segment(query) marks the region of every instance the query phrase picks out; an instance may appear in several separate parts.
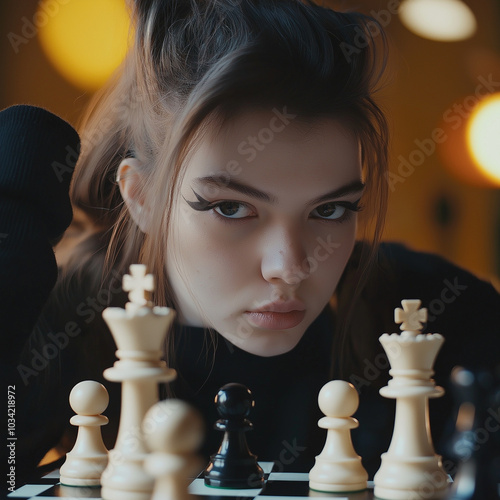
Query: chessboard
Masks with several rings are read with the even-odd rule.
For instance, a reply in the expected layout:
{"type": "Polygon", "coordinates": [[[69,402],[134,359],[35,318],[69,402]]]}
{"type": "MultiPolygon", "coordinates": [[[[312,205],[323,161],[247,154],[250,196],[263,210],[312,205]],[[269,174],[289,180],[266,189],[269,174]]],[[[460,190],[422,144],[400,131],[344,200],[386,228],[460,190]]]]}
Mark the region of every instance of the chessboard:
{"type": "MultiPolygon", "coordinates": [[[[308,497],[313,497],[317,500],[327,499],[348,500],[373,500],[373,483],[368,481],[368,490],[360,492],[345,494],[332,494],[313,491],[309,489],[309,474],[305,472],[280,472],[273,469],[275,465],[271,462],[261,462],[260,465],[264,471],[265,482],[263,488],[247,489],[229,489],[209,487],[204,484],[204,479],[200,477],[194,479],[189,486],[189,492],[194,500],[249,500],[297,500],[308,497]]],[[[44,500],[57,499],[73,500],[77,498],[83,499],[87,498],[100,499],[100,487],[73,487],[61,485],[59,481],[59,470],[55,470],[34,483],[28,484],[21,487],[8,495],[8,499],[15,498],[19,500],[35,500],[39,498],[44,500]]]]}

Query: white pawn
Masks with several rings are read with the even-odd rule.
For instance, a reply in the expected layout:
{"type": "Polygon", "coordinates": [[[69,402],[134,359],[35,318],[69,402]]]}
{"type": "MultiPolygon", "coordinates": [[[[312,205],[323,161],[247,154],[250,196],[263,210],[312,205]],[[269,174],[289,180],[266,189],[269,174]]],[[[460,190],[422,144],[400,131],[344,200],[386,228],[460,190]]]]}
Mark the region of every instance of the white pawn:
{"type": "Polygon", "coordinates": [[[327,416],[320,419],[318,423],[319,427],[327,429],[327,436],[325,445],[320,455],[316,457],[315,464],[309,474],[309,486],[313,490],[338,493],[359,491],[367,488],[368,475],[361,463],[361,459],[355,452],[351,438],[351,429],[358,427],[358,421],[350,416],[357,410],[359,402],[359,396],[353,385],[341,380],[333,380],[324,385],[319,394],[318,401],[320,409],[327,416]]]}
{"type": "Polygon", "coordinates": [[[186,500],[190,498],[188,491],[189,478],[201,471],[202,466],[196,453],[202,441],[204,435],[203,422],[198,412],[185,402],[175,399],[170,399],[155,404],[146,414],[142,428],[146,443],[152,453],[147,456],[144,462],[145,471],[156,479],[154,489],[151,500],[186,500]]]}
{"type": "Polygon", "coordinates": [[[84,381],[75,385],[70,394],[69,401],[72,408],[77,414],[70,419],[71,424],[79,427],[76,441],[74,447],[67,455],[66,460],[60,470],[60,484],[71,486],[99,486],[101,475],[107,464],[108,458],[108,452],[103,443],[100,426],[108,424],[108,418],[100,414],[107,408],[109,401],[109,396],[105,387],[100,383],[93,381],[84,381]]]}

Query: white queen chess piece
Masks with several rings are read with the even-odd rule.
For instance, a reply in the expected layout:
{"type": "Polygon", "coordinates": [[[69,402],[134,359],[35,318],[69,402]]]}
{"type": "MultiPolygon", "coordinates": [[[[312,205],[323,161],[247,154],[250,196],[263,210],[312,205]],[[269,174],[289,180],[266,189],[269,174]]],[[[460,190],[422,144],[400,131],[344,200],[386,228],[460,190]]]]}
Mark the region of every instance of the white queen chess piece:
{"type": "Polygon", "coordinates": [[[104,377],[108,380],[122,383],[122,397],[119,428],[115,448],[109,452],[109,464],[102,476],[102,498],[106,500],[149,500],[154,486],[154,479],[144,471],[143,465],[147,450],[141,426],[145,413],[159,400],[158,383],[172,381],[176,376],[175,370],[169,369],[161,359],[163,341],[176,313],[168,307],[155,307],[147,300],[146,293],[154,290],[153,276],[146,274],[146,266],[136,264],[130,266],[130,274],[123,277],[123,289],[130,292],[126,309],[110,307],[103,311],[103,316],[110,329],[118,349],[116,353],[118,360],[112,367],[104,371],[104,377]]]}
{"type": "Polygon", "coordinates": [[[428,399],[443,396],[444,390],[436,385],[432,378],[434,361],[445,339],[439,334],[421,334],[422,324],[427,321],[427,309],[420,309],[421,300],[402,300],[403,309],[395,308],[395,323],[401,323],[402,334],[383,334],[379,339],[388,357],[391,367],[389,374],[393,377],[386,386],[379,391],[383,397],[397,399],[393,436],[388,451],[382,455],[382,463],[374,478],[374,493],[377,498],[392,500],[414,500],[443,498],[447,493],[449,484],[447,475],[442,466],[441,457],[435,454],[430,431],[428,399]]]}

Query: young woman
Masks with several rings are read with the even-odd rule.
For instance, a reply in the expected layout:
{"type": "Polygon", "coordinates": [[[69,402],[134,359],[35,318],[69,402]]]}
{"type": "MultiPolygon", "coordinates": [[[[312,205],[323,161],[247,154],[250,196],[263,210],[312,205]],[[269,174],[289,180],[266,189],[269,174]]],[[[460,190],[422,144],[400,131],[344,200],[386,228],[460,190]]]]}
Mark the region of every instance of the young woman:
{"type": "MultiPolygon", "coordinates": [[[[25,364],[57,334],[65,331],[68,341],[47,368],[23,377],[32,396],[24,411],[39,414],[27,448],[34,464],[45,450],[57,442],[71,413],[66,396],[75,382],[91,378],[102,380],[102,370],[113,363],[114,345],[99,315],[108,304],[124,304],[119,282],[131,263],[144,262],[156,277],[155,303],[176,308],[178,321],[164,344],[167,363],[178,370],[178,378],[167,391],[198,406],[208,423],[204,455],[215,452],[221,436],[210,428],[217,417],[212,401],[220,385],[240,381],[251,389],[257,406],[250,417],[256,429],[248,435],[251,449],[263,460],[275,460],[282,468],[307,470],[324,444],[324,433],[318,429],[317,393],[323,384],[337,376],[353,382],[361,392],[360,429],[353,440],[371,475],[391,437],[393,407],[377,393],[387,380],[389,367],[377,339],[385,331],[395,331],[391,316],[402,298],[421,298],[425,306],[451,284],[445,309],[433,318],[432,327],[448,339],[436,369],[439,383],[446,383],[452,367],[458,363],[495,365],[489,348],[477,359],[471,353],[467,329],[481,320],[484,328],[474,333],[497,343],[496,331],[498,294],[488,285],[436,257],[416,254],[394,244],[378,248],[387,203],[387,124],[374,98],[386,57],[384,36],[375,21],[359,14],[335,12],[305,0],[136,0],[132,8],[135,24],[135,43],[119,75],[97,98],[82,127],[82,154],[72,183],[72,202],[93,222],[96,232],[76,249],[39,321],[36,333],[26,348],[25,364]]],[[[452,406],[449,398],[433,405],[439,418],[433,429],[442,435],[452,406]]],[[[111,435],[118,422],[118,389],[105,382],[111,393],[111,435]]]]}

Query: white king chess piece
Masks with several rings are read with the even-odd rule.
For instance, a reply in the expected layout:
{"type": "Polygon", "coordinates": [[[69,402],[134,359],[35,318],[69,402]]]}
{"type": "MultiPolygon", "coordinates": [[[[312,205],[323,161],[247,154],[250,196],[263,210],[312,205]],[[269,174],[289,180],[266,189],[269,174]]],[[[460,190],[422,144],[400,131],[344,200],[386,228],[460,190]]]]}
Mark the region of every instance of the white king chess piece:
{"type": "Polygon", "coordinates": [[[440,334],[421,334],[422,324],[427,321],[427,309],[419,309],[421,300],[402,300],[403,309],[399,308],[395,309],[395,323],[401,323],[402,334],[383,334],[379,339],[388,357],[391,367],[389,374],[394,378],[379,391],[384,397],[396,399],[396,409],[394,431],[388,451],[382,455],[382,463],[374,478],[374,493],[377,498],[392,500],[442,499],[448,492],[448,477],[442,466],[441,457],[435,454],[430,431],[428,404],[428,399],[443,396],[444,390],[437,386],[432,378],[435,359],[444,339],[440,334]]]}
{"type": "Polygon", "coordinates": [[[154,486],[154,479],[144,471],[143,464],[147,451],[141,426],[145,413],[159,400],[158,383],[172,381],[176,376],[175,370],[169,369],[161,359],[163,342],[167,331],[175,317],[175,311],[166,307],[153,307],[146,297],[146,292],[153,292],[154,285],[153,276],[146,274],[146,266],[137,264],[130,266],[130,274],[123,277],[123,289],[129,292],[129,301],[125,309],[113,307],[103,310],[103,316],[110,329],[118,349],[116,353],[118,360],[112,367],[104,371],[104,377],[108,380],[122,383],[122,391],[121,416],[115,448],[109,452],[109,463],[101,478],[102,487],[101,494],[104,500],[149,500],[154,486]]]}

